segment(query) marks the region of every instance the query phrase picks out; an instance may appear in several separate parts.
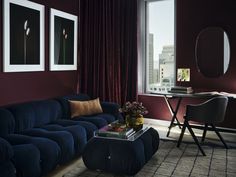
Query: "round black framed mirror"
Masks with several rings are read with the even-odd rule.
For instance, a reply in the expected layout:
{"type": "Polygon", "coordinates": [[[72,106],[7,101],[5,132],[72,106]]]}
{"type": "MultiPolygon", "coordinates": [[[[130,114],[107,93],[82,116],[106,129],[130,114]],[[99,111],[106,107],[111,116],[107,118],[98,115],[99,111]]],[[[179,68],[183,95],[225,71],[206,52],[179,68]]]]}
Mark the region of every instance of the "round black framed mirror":
{"type": "Polygon", "coordinates": [[[207,28],[202,30],[197,37],[195,50],[196,60],[197,65],[199,72],[201,72],[204,76],[209,77],[219,77],[225,74],[228,68],[230,61],[230,47],[228,35],[226,33],[222,28],[218,27],[209,27],[207,28]]]}

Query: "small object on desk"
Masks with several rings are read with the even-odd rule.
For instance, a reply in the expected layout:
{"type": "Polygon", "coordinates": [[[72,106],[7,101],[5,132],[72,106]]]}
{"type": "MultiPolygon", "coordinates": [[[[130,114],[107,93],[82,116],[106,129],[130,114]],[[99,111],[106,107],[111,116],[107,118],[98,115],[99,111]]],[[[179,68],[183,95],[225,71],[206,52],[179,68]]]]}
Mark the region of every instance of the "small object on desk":
{"type": "Polygon", "coordinates": [[[193,93],[193,91],[192,87],[188,87],[178,86],[173,86],[175,87],[171,87],[170,91],[167,92],[174,93],[187,93],[188,94],[193,93]]]}

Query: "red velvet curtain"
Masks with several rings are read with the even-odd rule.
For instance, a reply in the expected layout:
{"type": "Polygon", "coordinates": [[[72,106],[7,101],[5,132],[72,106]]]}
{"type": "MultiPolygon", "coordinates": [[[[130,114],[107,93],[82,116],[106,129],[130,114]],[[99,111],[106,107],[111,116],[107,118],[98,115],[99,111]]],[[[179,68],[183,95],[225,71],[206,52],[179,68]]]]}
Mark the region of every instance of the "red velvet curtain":
{"type": "Polygon", "coordinates": [[[131,101],[136,100],[137,96],[137,0],[81,0],[80,7],[81,14],[79,23],[80,29],[80,36],[79,40],[81,52],[80,53],[79,73],[80,83],[80,92],[86,93],[92,97],[100,97],[101,100],[112,101],[122,104],[126,101],[131,101]]]}

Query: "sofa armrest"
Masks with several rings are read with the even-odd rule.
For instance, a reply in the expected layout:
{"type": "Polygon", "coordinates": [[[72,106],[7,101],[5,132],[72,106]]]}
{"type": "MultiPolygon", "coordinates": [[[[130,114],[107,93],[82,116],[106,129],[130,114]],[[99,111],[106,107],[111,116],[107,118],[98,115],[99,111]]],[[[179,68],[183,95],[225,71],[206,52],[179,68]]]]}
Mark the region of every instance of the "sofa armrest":
{"type": "Polygon", "coordinates": [[[6,139],[0,138],[0,162],[2,162],[10,160],[13,156],[13,150],[12,146],[5,140],[6,139]]]}
{"type": "Polygon", "coordinates": [[[118,120],[122,119],[120,120],[123,120],[123,118],[119,111],[120,107],[120,105],[116,103],[110,102],[102,102],[100,103],[104,113],[110,114],[114,116],[116,116],[114,117],[118,120]]]}

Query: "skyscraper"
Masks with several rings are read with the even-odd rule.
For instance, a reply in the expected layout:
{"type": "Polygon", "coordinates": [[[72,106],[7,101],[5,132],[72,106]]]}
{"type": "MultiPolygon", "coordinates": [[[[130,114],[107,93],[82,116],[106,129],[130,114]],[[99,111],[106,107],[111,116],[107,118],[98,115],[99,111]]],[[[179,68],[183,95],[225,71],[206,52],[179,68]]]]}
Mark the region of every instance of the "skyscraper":
{"type": "Polygon", "coordinates": [[[148,59],[149,71],[149,84],[153,84],[154,82],[154,78],[153,76],[154,72],[153,74],[154,68],[154,48],[153,44],[154,36],[152,33],[149,33],[149,48],[148,52],[150,53],[148,53],[149,59],[148,57],[149,61],[148,59]]]}
{"type": "Polygon", "coordinates": [[[174,81],[174,50],[174,46],[172,45],[166,45],[164,46],[163,47],[162,52],[163,53],[159,54],[159,59],[160,77],[161,85],[164,86],[171,86],[171,85],[174,81]]]}

